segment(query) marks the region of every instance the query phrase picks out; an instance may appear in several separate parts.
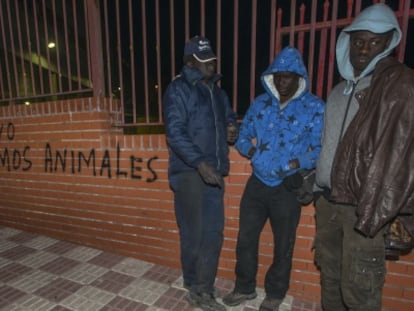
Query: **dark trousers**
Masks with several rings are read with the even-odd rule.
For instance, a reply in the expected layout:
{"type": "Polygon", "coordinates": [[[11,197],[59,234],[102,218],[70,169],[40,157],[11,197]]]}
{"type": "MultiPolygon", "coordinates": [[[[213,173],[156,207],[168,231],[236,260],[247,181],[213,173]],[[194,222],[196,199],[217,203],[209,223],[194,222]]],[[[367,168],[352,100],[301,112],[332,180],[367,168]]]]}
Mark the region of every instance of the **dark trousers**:
{"type": "Polygon", "coordinates": [[[374,238],[368,238],[353,229],[357,218],[354,206],[336,204],[328,201],[322,196],[316,201],[316,218],[317,230],[315,244],[315,260],[321,271],[322,303],[323,311],[332,311],[359,310],[380,311],[383,285],[386,270],[385,266],[384,231],[379,232],[374,238]]]}
{"type": "Polygon", "coordinates": [[[181,255],[181,261],[184,281],[185,285],[191,287],[191,290],[198,293],[212,293],[218,266],[219,258],[223,241],[224,219],[224,190],[217,187],[210,186],[204,183],[197,171],[193,171],[174,175],[170,177],[171,186],[174,192],[175,213],[180,235],[181,255]]]}
{"type": "Polygon", "coordinates": [[[239,230],[236,253],[237,258],[236,271],[236,279],[235,290],[241,293],[252,293],[256,287],[256,277],[258,266],[258,254],[260,234],[268,218],[273,232],[274,245],[273,262],[266,273],[265,282],[265,290],[267,295],[273,298],[283,299],[289,287],[290,275],[292,263],[292,258],[295,241],[297,227],[300,215],[301,207],[296,198],[296,194],[287,190],[285,186],[281,185],[274,187],[268,187],[253,175],[248,180],[241,202],[240,211],[239,230]]]}

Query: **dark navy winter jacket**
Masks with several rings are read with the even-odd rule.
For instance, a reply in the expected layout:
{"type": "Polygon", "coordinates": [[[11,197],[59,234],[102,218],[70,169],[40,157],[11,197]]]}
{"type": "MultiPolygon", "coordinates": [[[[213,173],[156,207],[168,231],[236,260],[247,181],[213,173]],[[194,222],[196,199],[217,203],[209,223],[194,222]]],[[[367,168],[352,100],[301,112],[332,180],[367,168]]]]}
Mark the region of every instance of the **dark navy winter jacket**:
{"type": "Polygon", "coordinates": [[[163,108],[165,128],[170,157],[169,162],[169,175],[187,171],[195,170],[202,161],[206,161],[214,166],[223,176],[229,173],[229,161],[228,156],[229,148],[227,143],[226,130],[228,123],[236,124],[235,115],[231,108],[228,97],[224,91],[215,84],[220,78],[220,74],[214,77],[209,85],[201,81],[204,77],[202,73],[197,69],[184,66],[180,75],[169,84],[163,99],[163,108]]]}

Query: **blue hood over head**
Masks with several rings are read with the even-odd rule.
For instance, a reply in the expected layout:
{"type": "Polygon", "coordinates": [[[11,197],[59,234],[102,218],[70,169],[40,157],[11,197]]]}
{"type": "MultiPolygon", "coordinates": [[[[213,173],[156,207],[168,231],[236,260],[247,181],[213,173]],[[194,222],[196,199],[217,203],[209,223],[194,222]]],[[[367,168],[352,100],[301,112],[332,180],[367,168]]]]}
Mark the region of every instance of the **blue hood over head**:
{"type": "Polygon", "coordinates": [[[393,11],[386,5],[382,3],[379,3],[368,7],[359,14],[348,27],[344,28],[338,37],[336,48],[336,56],[338,68],[341,75],[345,80],[354,82],[368,75],[375,67],[378,61],[389,55],[392,51],[399,43],[402,37],[402,33],[395,15],[393,11]],[[387,32],[393,30],[394,30],[393,37],[387,49],[386,49],[372,60],[358,78],[355,78],[353,68],[350,62],[349,54],[350,50],[350,32],[357,31],[368,31],[379,34],[387,32]]]}
{"type": "Polygon", "coordinates": [[[292,47],[288,46],[283,49],[274,60],[270,66],[264,71],[261,77],[261,82],[267,93],[273,95],[278,101],[280,98],[279,94],[274,84],[273,78],[273,74],[279,72],[291,72],[295,73],[300,76],[298,89],[294,96],[291,99],[291,100],[299,96],[308,90],[309,80],[306,68],[303,62],[302,56],[298,50],[292,47]]]}

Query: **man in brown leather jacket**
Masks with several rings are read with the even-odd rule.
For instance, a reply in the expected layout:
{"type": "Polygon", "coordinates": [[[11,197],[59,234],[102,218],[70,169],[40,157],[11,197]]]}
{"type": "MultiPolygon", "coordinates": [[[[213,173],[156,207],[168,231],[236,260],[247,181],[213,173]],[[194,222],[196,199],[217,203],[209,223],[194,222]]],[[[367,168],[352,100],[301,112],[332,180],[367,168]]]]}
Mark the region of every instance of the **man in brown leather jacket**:
{"type": "Polygon", "coordinates": [[[339,35],[336,48],[338,69],[344,80],[334,88],[327,102],[321,154],[317,164],[316,185],[323,194],[316,202],[316,213],[317,231],[315,245],[315,259],[321,270],[322,302],[324,311],[359,310],[380,311],[383,285],[386,271],[385,260],[384,235],[389,224],[397,217],[405,224],[411,224],[405,228],[414,235],[413,211],[414,207],[414,71],[389,56],[401,40],[401,31],[393,11],[384,4],[376,4],[365,9],[339,35]]]}

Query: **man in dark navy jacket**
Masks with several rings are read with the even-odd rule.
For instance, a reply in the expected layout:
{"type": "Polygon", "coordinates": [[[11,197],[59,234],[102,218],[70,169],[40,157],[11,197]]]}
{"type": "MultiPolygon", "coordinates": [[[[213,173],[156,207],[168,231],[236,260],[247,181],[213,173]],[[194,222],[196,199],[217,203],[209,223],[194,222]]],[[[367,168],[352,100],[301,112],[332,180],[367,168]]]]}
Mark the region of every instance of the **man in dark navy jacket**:
{"type": "Polygon", "coordinates": [[[180,235],[181,249],[181,261],[183,273],[184,285],[189,291],[187,298],[191,304],[205,310],[227,310],[215,300],[213,293],[219,258],[223,240],[224,218],[224,184],[223,177],[229,173],[228,143],[234,143],[237,137],[236,119],[227,95],[216,83],[221,78],[216,72],[216,57],[207,38],[196,36],[186,42],[184,50],[184,65],[180,75],[170,83],[164,96],[163,109],[166,134],[169,151],[169,182],[174,193],[175,213],[180,235]]]}

